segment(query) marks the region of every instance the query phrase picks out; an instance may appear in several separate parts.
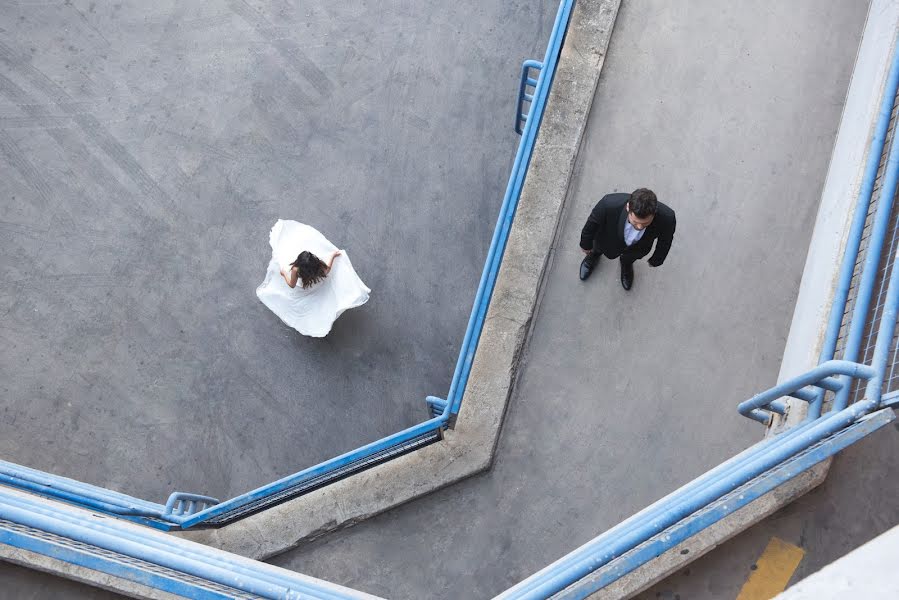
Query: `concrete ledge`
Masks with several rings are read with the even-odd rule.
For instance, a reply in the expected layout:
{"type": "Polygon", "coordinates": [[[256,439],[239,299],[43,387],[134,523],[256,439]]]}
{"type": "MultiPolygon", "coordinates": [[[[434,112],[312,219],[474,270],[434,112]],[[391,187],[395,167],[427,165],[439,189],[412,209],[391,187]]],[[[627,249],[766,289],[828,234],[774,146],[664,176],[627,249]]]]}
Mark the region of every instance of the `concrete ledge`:
{"type": "Polygon", "coordinates": [[[510,393],[515,381],[519,356],[524,346],[554,240],[568,186],[621,0],[579,0],[574,8],[541,127],[469,381],[454,430],[446,431],[445,440],[217,530],[182,532],[176,535],[248,557],[263,560],[330,532],[351,525],[490,468],[510,393]]]}

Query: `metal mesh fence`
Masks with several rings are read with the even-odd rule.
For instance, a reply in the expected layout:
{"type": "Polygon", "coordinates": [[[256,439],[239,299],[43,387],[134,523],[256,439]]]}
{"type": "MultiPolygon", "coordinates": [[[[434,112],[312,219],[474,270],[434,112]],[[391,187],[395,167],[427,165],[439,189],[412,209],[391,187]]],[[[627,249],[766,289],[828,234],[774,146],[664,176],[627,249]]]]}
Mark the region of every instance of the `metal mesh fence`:
{"type": "MultiPolygon", "coordinates": [[[[863,318],[864,328],[859,354],[854,360],[869,365],[872,359],[877,334],[884,308],[884,302],[889,281],[889,275],[899,250],[899,228],[896,223],[899,218],[899,207],[894,197],[887,232],[879,261],[869,308],[863,318]]],[[[882,197],[882,184],[886,168],[887,158],[893,144],[897,142],[896,135],[897,116],[899,116],[899,103],[894,102],[890,123],[879,167],[856,262],[834,358],[850,358],[845,356],[847,338],[856,304],[858,288],[863,266],[868,254],[872,225],[874,216],[882,202],[887,199],[882,197]]],[[[899,355],[899,335],[894,335],[891,345],[890,360],[887,365],[882,391],[883,395],[899,389],[899,371],[896,366],[899,355]]],[[[858,380],[851,385],[850,403],[859,400],[864,396],[866,381],[858,380]]]]}

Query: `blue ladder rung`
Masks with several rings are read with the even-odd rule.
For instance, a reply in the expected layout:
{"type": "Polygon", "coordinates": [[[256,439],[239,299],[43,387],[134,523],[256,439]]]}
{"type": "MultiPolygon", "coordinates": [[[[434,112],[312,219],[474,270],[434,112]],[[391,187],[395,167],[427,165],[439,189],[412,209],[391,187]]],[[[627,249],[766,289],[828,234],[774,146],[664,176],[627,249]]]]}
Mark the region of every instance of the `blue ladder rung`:
{"type": "Polygon", "coordinates": [[[433,396],[426,396],[426,402],[432,419],[442,415],[447,406],[447,400],[433,396]]]}
{"type": "Polygon", "coordinates": [[[196,494],[177,492],[173,492],[169,497],[166,503],[165,511],[164,515],[188,516],[212,506],[221,503],[218,499],[212,497],[196,494]]]}
{"type": "Polygon", "coordinates": [[[817,393],[807,387],[806,388],[802,388],[791,393],[790,396],[807,402],[814,402],[817,398],[817,393]]]}
{"type": "Polygon", "coordinates": [[[527,85],[535,88],[538,82],[537,80],[531,78],[527,78],[526,81],[527,85]]]}
{"type": "Polygon", "coordinates": [[[840,379],[833,377],[827,377],[813,384],[814,386],[828,390],[834,392],[839,391],[843,387],[843,383],[840,379]]]}
{"type": "Polygon", "coordinates": [[[892,391],[883,396],[882,397],[880,406],[884,408],[899,408],[899,391],[892,391]]]}
{"type": "Polygon", "coordinates": [[[779,400],[774,400],[766,407],[771,411],[781,415],[785,415],[788,407],[787,404],[779,400]]]}

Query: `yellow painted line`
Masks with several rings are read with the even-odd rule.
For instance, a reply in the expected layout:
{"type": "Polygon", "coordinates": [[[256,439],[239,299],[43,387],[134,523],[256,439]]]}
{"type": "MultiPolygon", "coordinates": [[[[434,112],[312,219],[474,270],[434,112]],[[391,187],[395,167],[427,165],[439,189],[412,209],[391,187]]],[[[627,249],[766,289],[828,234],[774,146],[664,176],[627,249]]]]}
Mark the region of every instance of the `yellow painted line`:
{"type": "Polygon", "coordinates": [[[803,549],[777,538],[773,537],[755,564],[756,568],[751,573],[738,595],[737,600],[769,600],[784,590],[802,559],[805,553],[803,549]]]}

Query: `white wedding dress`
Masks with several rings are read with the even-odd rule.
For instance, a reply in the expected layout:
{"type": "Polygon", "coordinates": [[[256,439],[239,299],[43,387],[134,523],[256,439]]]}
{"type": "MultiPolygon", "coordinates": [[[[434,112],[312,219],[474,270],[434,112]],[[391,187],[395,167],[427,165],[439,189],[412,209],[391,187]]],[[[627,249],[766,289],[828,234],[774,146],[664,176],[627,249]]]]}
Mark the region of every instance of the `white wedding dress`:
{"type": "Polygon", "coordinates": [[[345,252],[335,258],[329,273],[323,280],[304,290],[300,281],[293,289],[289,287],[280,273],[281,268],[288,273],[291,265],[302,251],[309,251],[325,262],[337,248],[313,227],[290,220],[278,220],[270,232],[272,255],[264,281],[256,290],[257,297],[285,323],[306,336],[322,337],[328,334],[334,321],[346,310],[363,305],[369,298],[370,290],[358,276],[345,252]]]}

